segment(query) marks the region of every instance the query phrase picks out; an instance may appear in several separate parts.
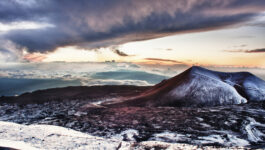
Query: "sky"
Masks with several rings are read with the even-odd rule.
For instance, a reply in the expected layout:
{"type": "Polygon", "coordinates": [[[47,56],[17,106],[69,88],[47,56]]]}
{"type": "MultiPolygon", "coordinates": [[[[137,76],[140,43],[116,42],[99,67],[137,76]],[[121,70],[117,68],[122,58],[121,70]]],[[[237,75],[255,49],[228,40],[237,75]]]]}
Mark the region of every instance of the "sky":
{"type": "Polygon", "coordinates": [[[120,0],[81,0],[77,1],[73,0],[67,0],[63,1],[55,0],[1,0],[0,5],[0,53],[1,63],[12,62],[52,62],[56,61],[77,62],[102,62],[110,60],[121,62],[162,63],[176,63],[206,65],[246,66],[253,67],[265,67],[265,23],[265,1],[261,0],[229,0],[225,1],[221,0],[165,0],[161,1],[157,0],[130,0],[126,1],[120,0]]]}
{"type": "Polygon", "coordinates": [[[81,85],[114,84],[125,84],[152,85],[165,78],[173,76],[193,65],[197,65],[227,71],[252,71],[263,79],[265,72],[265,0],[151,0],[34,0],[0,0],[0,77],[7,78],[48,79],[79,80],[81,85]],[[149,75],[153,77],[151,81],[144,77],[149,75]]]}

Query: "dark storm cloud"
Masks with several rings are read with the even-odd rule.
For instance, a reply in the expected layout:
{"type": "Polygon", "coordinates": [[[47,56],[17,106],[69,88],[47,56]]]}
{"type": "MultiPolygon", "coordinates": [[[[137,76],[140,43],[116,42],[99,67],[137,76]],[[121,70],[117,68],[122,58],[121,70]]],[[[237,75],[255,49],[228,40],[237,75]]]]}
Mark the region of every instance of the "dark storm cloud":
{"type": "Polygon", "coordinates": [[[261,48],[259,49],[245,50],[225,50],[225,52],[235,52],[238,53],[236,52],[245,53],[265,53],[265,48],[261,48]]]}
{"type": "Polygon", "coordinates": [[[31,52],[42,52],[51,51],[59,47],[73,45],[85,48],[90,48],[103,47],[113,45],[118,45],[126,42],[144,40],[166,36],[179,33],[198,32],[222,28],[251,19],[251,18],[264,10],[265,1],[261,0],[232,0],[228,1],[218,0],[180,0],[176,1],[172,0],[126,0],[77,0],[30,0],[26,1],[18,0],[0,0],[0,22],[8,24],[13,22],[28,21],[50,24],[54,26],[41,29],[21,30],[14,30],[7,33],[3,37],[10,40],[19,46],[27,48],[31,52]]]}

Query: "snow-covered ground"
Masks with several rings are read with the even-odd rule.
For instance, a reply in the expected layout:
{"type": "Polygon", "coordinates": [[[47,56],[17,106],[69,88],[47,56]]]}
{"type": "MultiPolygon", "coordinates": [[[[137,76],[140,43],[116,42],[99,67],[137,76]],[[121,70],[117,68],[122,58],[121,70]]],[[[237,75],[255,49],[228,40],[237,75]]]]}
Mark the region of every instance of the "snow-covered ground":
{"type": "Polygon", "coordinates": [[[214,80],[221,83],[222,81],[224,87],[228,85],[232,88],[236,89],[239,93],[240,94],[241,94],[238,90],[239,87],[245,95],[249,101],[261,101],[265,100],[265,81],[252,74],[248,72],[232,72],[234,73],[228,72],[219,72],[210,70],[200,67],[195,66],[190,69],[192,69],[191,74],[196,76],[196,75],[210,79],[214,80]]]}
{"type": "Polygon", "coordinates": [[[214,74],[205,73],[199,72],[200,73],[193,71],[195,72],[192,72],[188,81],[176,87],[171,91],[166,96],[165,98],[169,97],[173,99],[182,100],[186,100],[186,99],[190,101],[191,105],[199,104],[200,105],[223,105],[238,104],[245,103],[247,102],[246,98],[242,97],[236,90],[234,87],[227,84],[221,80],[211,76],[216,75],[214,74]]]}
{"type": "Polygon", "coordinates": [[[188,78],[186,82],[183,82],[179,85],[178,85],[168,93],[165,97],[166,98],[174,99],[179,100],[187,100],[192,101],[191,104],[196,104],[196,103],[204,105],[223,105],[236,104],[240,104],[253,101],[261,101],[265,100],[265,82],[259,78],[252,74],[247,72],[240,72],[230,73],[220,72],[208,70],[204,68],[195,66],[191,68],[188,74],[188,78]]]}
{"type": "Polygon", "coordinates": [[[13,147],[21,149],[61,149],[115,149],[119,147],[123,148],[124,147],[129,147],[128,143],[122,141],[114,140],[108,140],[79,132],[69,129],[57,126],[45,125],[31,125],[29,126],[6,122],[0,121],[0,134],[1,132],[0,141],[3,146],[13,147]]]}

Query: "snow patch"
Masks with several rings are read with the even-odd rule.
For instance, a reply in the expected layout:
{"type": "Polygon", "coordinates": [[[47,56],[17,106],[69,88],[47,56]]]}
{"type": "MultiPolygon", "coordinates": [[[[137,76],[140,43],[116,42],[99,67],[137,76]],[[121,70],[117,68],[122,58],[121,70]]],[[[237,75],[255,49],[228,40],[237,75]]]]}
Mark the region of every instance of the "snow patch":
{"type": "Polygon", "coordinates": [[[167,132],[164,132],[152,135],[155,136],[149,139],[149,140],[153,141],[157,141],[172,142],[182,142],[188,140],[186,139],[190,139],[186,136],[188,135],[179,134],[166,131],[167,132]]]}
{"type": "Polygon", "coordinates": [[[264,138],[265,138],[265,134],[258,130],[257,127],[258,126],[263,127],[264,129],[265,125],[260,123],[259,123],[255,121],[255,119],[248,117],[248,121],[244,121],[246,122],[245,130],[248,137],[248,141],[249,140],[253,142],[263,142],[262,136],[264,138]]]}
{"type": "Polygon", "coordinates": [[[197,137],[201,140],[195,140],[194,142],[197,144],[206,144],[213,143],[211,144],[217,143],[221,144],[225,146],[246,146],[250,145],[249,142],[243,139],[241,139],[234,135],[228,134],[226,134],[226,137],[224,137],[220,135],[212,135],[201,137],[197,137]]]}
{"type": "Polygon", "coordinates": [[[139,132],[137,130],[133,129],[129,129],[124,131],[123,131],[119,134],[117,134],[113,136],[112,135],[112,139],[114,139],[126,141],[136,141],[135,137],[139,136],[139,132]]]}

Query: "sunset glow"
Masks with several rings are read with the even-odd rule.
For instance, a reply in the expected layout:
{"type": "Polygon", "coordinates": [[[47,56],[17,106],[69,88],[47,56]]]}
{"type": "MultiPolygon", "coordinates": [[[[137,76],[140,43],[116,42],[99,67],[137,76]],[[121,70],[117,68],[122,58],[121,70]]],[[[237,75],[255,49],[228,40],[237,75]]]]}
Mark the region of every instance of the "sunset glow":
{"type": "MultiPolygon", "coordinates": [[[[243,3],[237,6],[233,9],[234,2],[227,3],[217,2],[210,8],[206,7],[200,8],[194,2],[181,7],[171,4],[172,1],[169,1],[166,9],[159,4],[151,8],[144,5],[139,5],[139,13],[131,14],[123,14],[112,9],[101,12],[102,20],[92,15],[81,15],[82,12],[73,12],[80,15],[84,19],[72,18],[66,14],[62,14],[56,10],[52,10],[60,16],[69,17],[74,21],[63,20],[63,24],[54,19],[54,16],[46,16],[40,15],[38,20],[34,18],[28,19],[2,20],[0,20],[0,53],[1,63],[21,62],[25,61],[30,62],[103,62],[107,61],[141,63],[155,63],[171,65],[175,63],[193,65],[226,66],[265,67],[265,25],[264,27],[265,16],[264,7],[255,2],[243,3]],[[151,17],[152,12],[156,12],[157,18],[155,24],[144,19],[151,17]],[[165,21],[169,21],[172,27],[164,26],[159,17],[160,15],[165,17],[165,21]],[[194,21],[188,19],[184,22],[178,15],[194,17],[194,21]],[[105,13],[111,13],[116,14],[115,19],[109,19],[105,13]],[[129,15],[135,24],[131,24],[124,20],[129,15]],[[193,9],[201,9],[197,14],[193,13],[193,9]],[[222,9],[216,8],[214,10],[215,5],[222,6],[222,9]],[[140,29],[141,23],[146,24],[144,28],[140,29]],[[121,28],[112,33],[116,26],[121,28]],[[173,30],[169,33],[167,30],[173,30]],[[21,51],[27,51],[23,54],[21,51]],[[161,31],[157,30],[161,27],[161,31]]],[[[17,4],[30,9],[41,6],[34,2],[29,3],[20,1],[17,4]]],[[[123,9],[122,4],[117,6],[122,13],[123,9]]],[[[62,9],[68,9],[68,5],[64,5],[62,9]]],[[[96,10],[91,9],[89,12],[93,14],[96,10]]],[[[20,18],[24,18],[23,13],[20,18]]],[[[134,6],[138,6],[136,2],[134,6]]]]}

